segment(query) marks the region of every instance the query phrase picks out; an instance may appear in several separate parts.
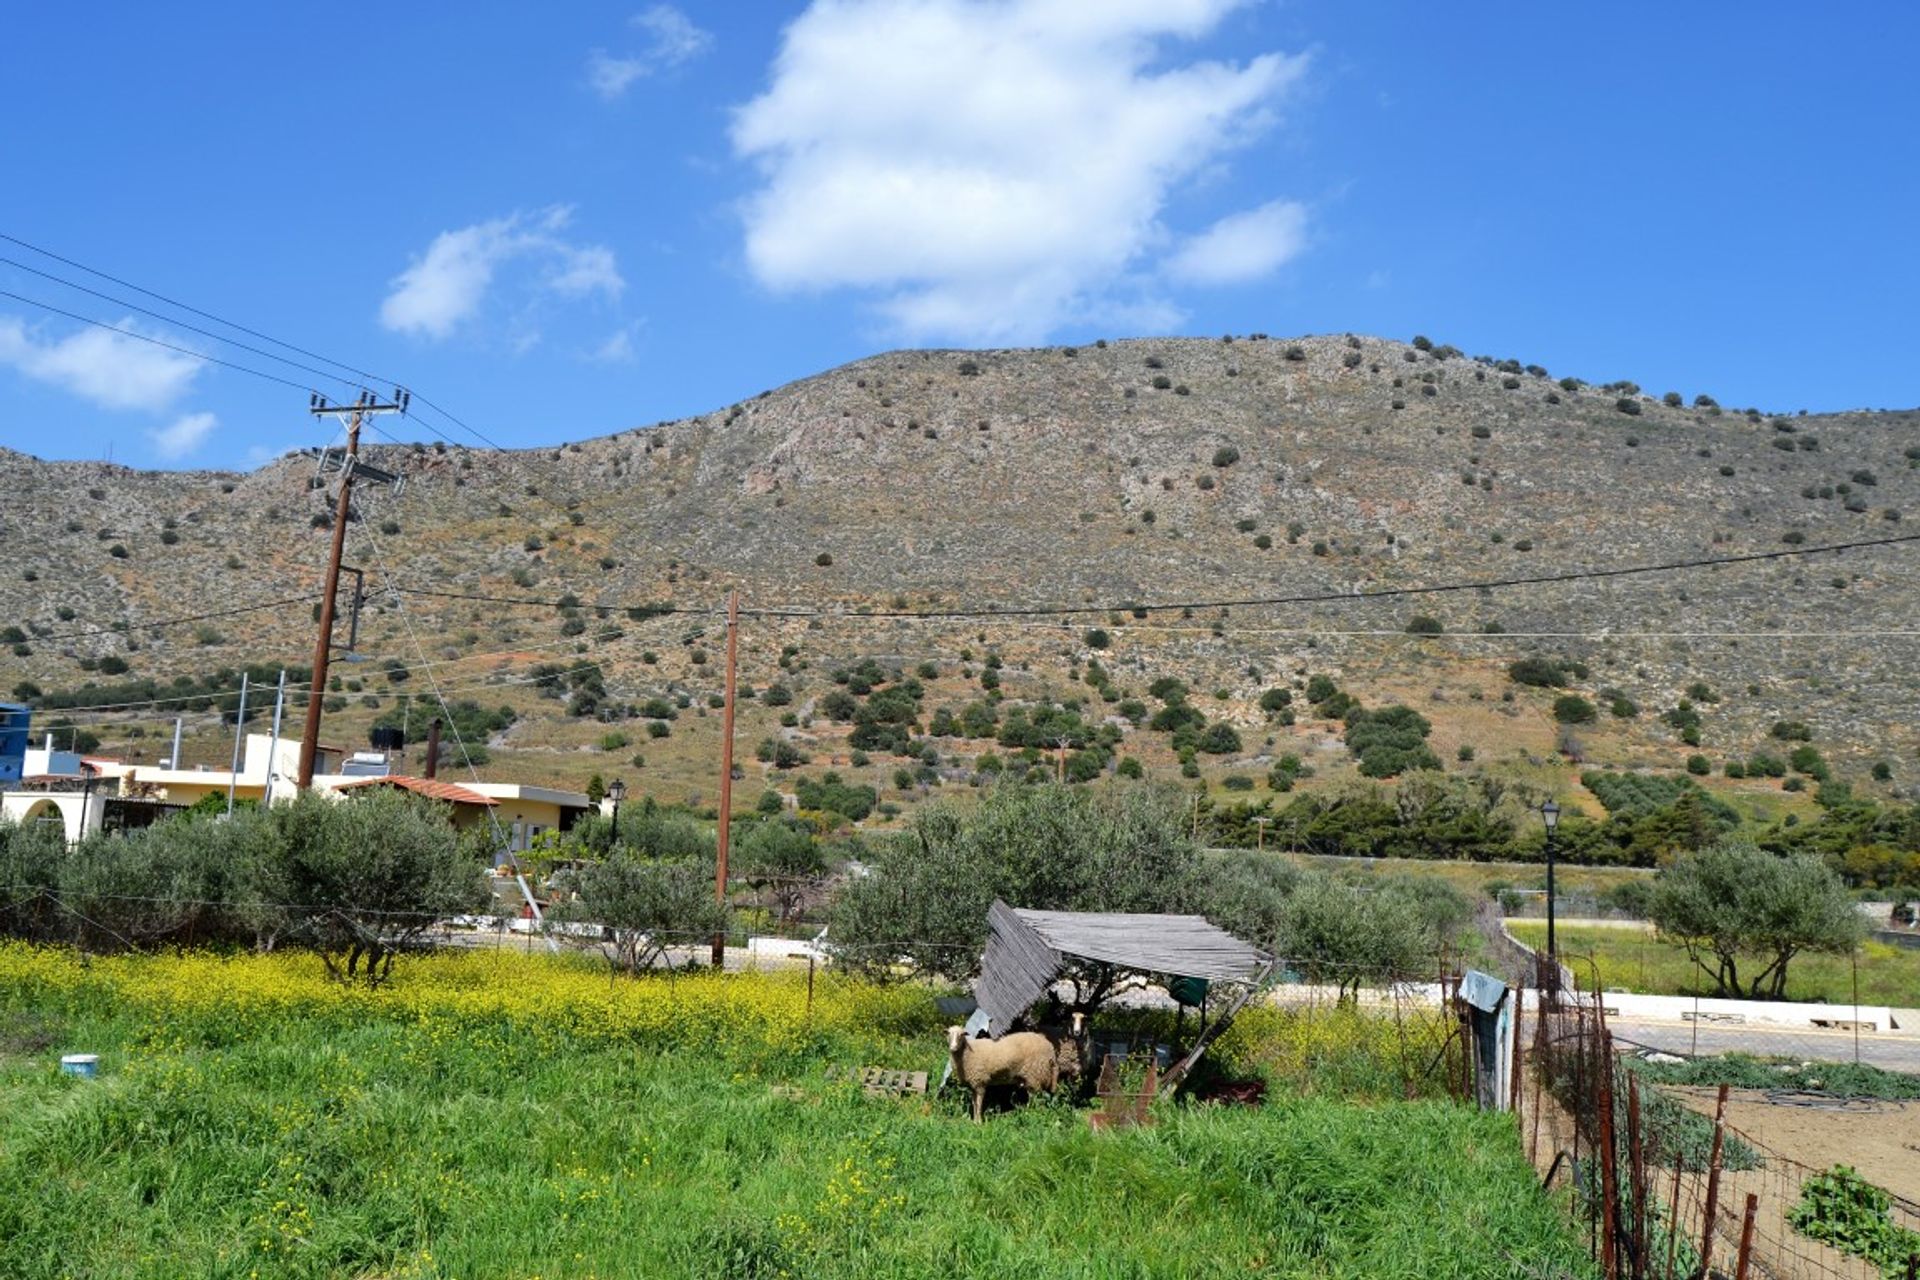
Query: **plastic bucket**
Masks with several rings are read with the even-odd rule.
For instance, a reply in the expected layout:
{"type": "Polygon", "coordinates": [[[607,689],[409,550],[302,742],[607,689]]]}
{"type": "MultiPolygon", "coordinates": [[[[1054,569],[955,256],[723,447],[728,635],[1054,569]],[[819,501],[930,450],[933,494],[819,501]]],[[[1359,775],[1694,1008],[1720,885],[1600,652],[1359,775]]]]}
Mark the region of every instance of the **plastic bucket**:
{"type": "Polygon", "coordinates": [[[69,1054],[62,1056],[60,1064],[61,1072],[67,1075],[90,1079],[96,1077],[98,1072],[98,1054],[69,1054]]]}

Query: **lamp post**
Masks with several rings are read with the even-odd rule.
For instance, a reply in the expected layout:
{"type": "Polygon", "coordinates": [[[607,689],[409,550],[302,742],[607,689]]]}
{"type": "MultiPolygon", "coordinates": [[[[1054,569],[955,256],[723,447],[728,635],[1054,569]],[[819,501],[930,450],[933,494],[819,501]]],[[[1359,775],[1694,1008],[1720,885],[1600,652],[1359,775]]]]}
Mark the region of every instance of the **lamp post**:
{"type": "Polygon", "coordinates": [[[618,844],[618,818],[619,808],[626,791],[625,783],[617,777],[607,785],[606,794],[611,801],[611,837],[610,844],[618,844]]]}
{"type": "Polygon", "coordinates": [[[1547,953],[1549,962],[1556,977],[1558,970],[1555,925],[1556,921],[1555,864],[1555,836],[1561,811],[1557,804],[1550,798],[1543,802],[1540,810],[1545,829],[1546,888],[1547,902],[1547,953]]]}

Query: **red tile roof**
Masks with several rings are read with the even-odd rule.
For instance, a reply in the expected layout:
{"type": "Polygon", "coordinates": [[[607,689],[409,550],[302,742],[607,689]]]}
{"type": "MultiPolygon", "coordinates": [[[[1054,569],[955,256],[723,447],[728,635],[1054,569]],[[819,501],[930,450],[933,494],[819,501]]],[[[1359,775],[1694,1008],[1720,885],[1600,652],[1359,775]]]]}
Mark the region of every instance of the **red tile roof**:
{"type": "Polygon", "coordinates": [[[398,787],[431,799],[459,804],[482,806],[494,806],[498,801],[463,786],[435,779],[429,779],[400,775],[390,775],[383,777],[370,777],[340,784],[335,789],[341,791],[356,788],[385,785],[398,787]]]}

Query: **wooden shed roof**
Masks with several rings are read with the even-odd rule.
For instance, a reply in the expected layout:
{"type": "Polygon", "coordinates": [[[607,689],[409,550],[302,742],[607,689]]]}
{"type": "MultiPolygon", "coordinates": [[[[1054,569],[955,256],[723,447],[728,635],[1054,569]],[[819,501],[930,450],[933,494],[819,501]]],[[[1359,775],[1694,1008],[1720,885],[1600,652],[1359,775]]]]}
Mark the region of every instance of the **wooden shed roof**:
{"type": "Polygon", "coordinates": [[[989,937],[976,990],[977,1006],[989,1016],[991,1035],[1000,1036],[1051,986],[1069,956],[1147,973],[1233,982],[1254,982],[1273,957],[1197,915],[1065,912],[1016,909],[997,899],[988,913],[989,937]]]}

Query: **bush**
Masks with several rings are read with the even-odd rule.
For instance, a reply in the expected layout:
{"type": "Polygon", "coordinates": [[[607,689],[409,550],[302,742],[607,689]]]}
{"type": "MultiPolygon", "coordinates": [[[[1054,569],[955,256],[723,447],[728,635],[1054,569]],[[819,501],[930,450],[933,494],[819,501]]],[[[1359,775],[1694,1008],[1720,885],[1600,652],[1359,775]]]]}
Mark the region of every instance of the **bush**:
{"type": "Polygon", "coordinates": [[[1401,705],[1392,705],[1370,712],[1356,708],[1347,713],[1346,745],[1358,760],[1362,776],[1389,777],[1417,769],[1441,769],[1440,761],[1424,743],[1431,731],[1431,722],[1412,709],[1401,705]]]}
{"type": "Polygon", "coordinates": [[[1444,628],[1440,621],[1429,615],[1416,615],[1406,623],[1405,631],[1410,634],[1421,635],[1439,635],[1444,633],[1444,628]]]}
{"type": "Polygon", "coordinates": [[[1711,763],[1706,756],[1699,754],[1694,754],[1687,757],[1686,768],[1689,774],[1696,776],[1706,776],[1710,774],[1712,768],[1711,763]]]}
{"type": "Polygon", "coordinates": [[[1511,663],[1508,669],[1509,678],[1515,683],[1533,687],[1552,688],[1564,687],[1568,682],[1568,670],[1566,664],[1558,660],[1541,657],[1526,657],[1511,663]]]}
{"type": "Polygon", "coordinates": [[[878,793],[870,786],[845,784],[837,772],[829,772],[820,779],[802,778],[796,783],[796,797],[801,808],[836,813],[852,821],[861,821],[870,815],[878,801],[878,793]]]}
{"type": "Polygon", "coordinates": [[[1638,400],[1628,397],[1620,397],[1615,402],[1615,407],[1618,412],[1631,416],[1639,416],[1642,412],[1642,407],[1638,400]]]}
{"type": "Polygon", "coordinates": [[[1090,628],[1083,634],[1083,640],[1089,648],[1097,650],[1105,650],[1110,646],[1111,638],[1108,632],[1100,628],[1090,628]]]}
{"type": "Polygon", "coordinates": [[[1199,750],[1209,754],[1222,755],[1237,753],[1242,750],[1242,741],[1238,733],[1231,725],[1224,722],[1213,722],[1201,733],[1196,744],[1199,750]]]}
{"type": "Polygon", "coordinates": [[[1586,699],[1574,694],[1565,694],[1555,699],[1552,710],[1555,720],[1563,724],[1591,724],[1598,718],[1594,705],[1586,699]]]}
{"type": "Polygon", "coordinates": [[[814,562],[817,567],[829,567],[833,565],[834,561],[833,556],[829,553],[823,552],[816,555],[814,562]]]}

